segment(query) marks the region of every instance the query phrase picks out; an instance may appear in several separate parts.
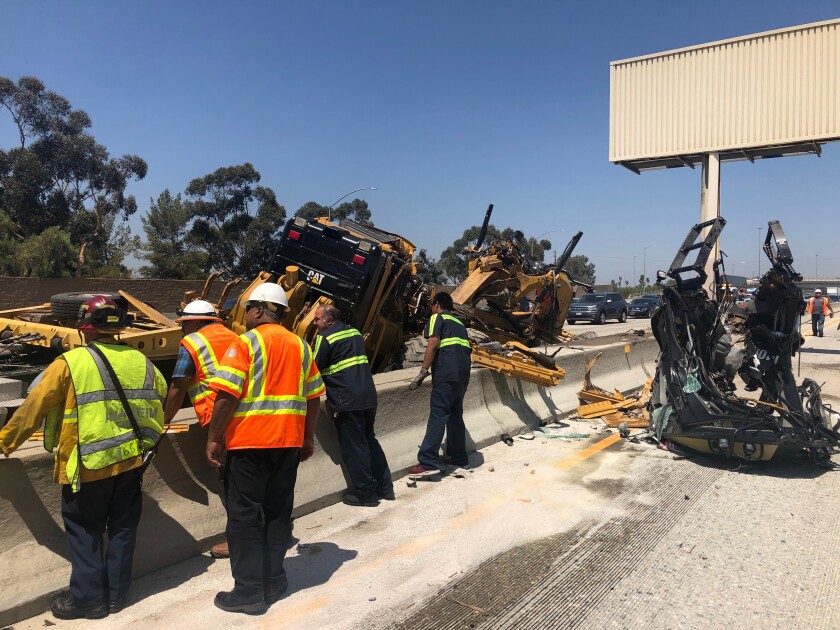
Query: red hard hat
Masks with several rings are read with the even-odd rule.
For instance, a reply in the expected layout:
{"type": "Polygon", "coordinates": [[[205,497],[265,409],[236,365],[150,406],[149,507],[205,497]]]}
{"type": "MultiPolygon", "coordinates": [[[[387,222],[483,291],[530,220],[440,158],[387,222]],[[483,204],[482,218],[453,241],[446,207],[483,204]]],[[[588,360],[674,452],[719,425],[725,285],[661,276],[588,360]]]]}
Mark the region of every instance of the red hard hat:
{"type": "Polygon", "coordinates": [[[80,309],[78,319],[78,329],[84,331],[101,331],[122,329],[126,327],[125,314],[114,301],[103,295],[96,295],[83,303],[80,309]]]}

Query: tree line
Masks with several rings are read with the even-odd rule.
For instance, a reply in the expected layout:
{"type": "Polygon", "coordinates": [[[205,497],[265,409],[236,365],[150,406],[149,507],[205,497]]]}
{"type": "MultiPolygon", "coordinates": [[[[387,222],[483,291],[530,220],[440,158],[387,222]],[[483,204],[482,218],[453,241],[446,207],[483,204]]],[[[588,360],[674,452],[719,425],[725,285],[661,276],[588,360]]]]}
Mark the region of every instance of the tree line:
{"type": "MultiPolygon", "coordinates": [[[[223,167],[192,180],[182,192],[164,191],[151,201],[148,212],[140,217],[145,239],[132,234],[127,222],[138,210],[137,200],[126,192],[131,182],[144,179],[148,171],[147,162],[137,155],[112,156],[91,134],[92,121],[85,111],[73,108],[66,98],[50,90],[36,77],[21,77],[17,82],[0,76],[0,111],[7,111],[19,140],[10,148],[0,148],[0,275],[39,277],[131,277],[132,271],[125,262],[133,255],[144,263],[138,271],[146,278],[198,279],[215,270],[227,277],[253,277],[265,267],[277,245],[288,214],[272,189],[260,184],[261,176],[251,163],[223,167]]],[[[438,284],[463,280],[468,266],[463,249],[475,241],[481,228],[473,225],[435,260],[422,248],[416,255],[417,271],[425,281],[438,284]]],[[[310,218],[326,215],[372,225],[372,213],[366,201],[356,199],[331,209],[310,200],[293,214],[310,218]]],[[[529,260],[541,264],[552,242],[529,237],[512,228],[498,230],[491,225],[486,239],[513,239],[529,260]]],[[[594,265],[584,256],[574,256],[565,267],[577,280],[594,283],[594,265]]]]}

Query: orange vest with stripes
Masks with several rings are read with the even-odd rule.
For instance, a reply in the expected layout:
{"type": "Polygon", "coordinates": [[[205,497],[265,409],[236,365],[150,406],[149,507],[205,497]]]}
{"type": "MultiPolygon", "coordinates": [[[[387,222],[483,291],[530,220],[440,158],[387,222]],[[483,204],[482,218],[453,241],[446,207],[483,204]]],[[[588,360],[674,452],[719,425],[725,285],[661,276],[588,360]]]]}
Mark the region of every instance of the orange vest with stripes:
{"type": "Polygon", "coordinates": [[[188,392],[197,417],[202,426],[207,426],[211,419],[216,393],[209,388],[209,384],[219,365],[220,360],[228,348],[239,336],[220,323],[214,323],[203,327],[198,331],[185,336],[180,343],[190,355],[195,365],[196,369],[189,386],[188,392]]]}
{"type": "Polygon", "coordinates": [[[225,442],[227,450],[259,448],[299,448],[303,445],[307,401],[320,396],[326,390],[308,344],[278,324],[262,324],[240,336],[226,352],[211,384],[212,390],[228,392],[239,398],[239,403],[227,428],[225,442]]]}
{"type": "Polygon", "coordinates": [[[809,300],[808,309],[807,308],[808,313],[813,314],[822,314],[824,315],[828,313],[828,304],[829,300],[825,297],[819,298],[819,303],[821,308],[817,311],[814,310],[814,307],[816,299],[812,296],[809,300]]]}

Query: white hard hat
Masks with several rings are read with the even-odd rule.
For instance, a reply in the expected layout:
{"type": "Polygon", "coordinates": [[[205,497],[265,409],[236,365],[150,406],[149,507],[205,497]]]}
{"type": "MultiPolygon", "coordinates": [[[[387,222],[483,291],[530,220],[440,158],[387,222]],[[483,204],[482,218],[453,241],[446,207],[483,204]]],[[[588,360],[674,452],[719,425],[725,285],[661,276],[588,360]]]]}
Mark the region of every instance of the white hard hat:
{"type": "Polygon", "coordinates": [[[822,290],[818,288],[816,289],[815,290],[815,294],[818,293],[822,293],[822,290]]]}
{"type": "Polygon", "coordinates": [[[186,305],[179,313],[180,317],[174,321],[178,322],[196,320],[220,320],[212,304],[204,300],[195,300],[186,305]]]}
{"type": "Polygon", "coordinates": [[[259,302],[273,304],[288,307],[288,299],[285,291],[278,285],[274,283],[266,282],[253,289],[247,299],[247,303],[259,302]]]}

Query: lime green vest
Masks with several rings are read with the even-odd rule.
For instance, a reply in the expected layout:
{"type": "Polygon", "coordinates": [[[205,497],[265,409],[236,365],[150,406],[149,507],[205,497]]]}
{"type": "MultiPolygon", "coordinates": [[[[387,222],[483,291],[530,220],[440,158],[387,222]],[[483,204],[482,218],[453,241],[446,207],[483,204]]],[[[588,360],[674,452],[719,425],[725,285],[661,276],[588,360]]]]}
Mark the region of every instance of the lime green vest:
{"type": "MultiPolygon", "coordinates": [[[[68,365],[76,396],[76,408],[64,410],[63,421],[77,423],[79,440],[67,463],[66,472],[75,493],[80,487],[79,465],[91,470],[98,470],[140,455],[142,450],[153,448],[160,438],[163,427],[163,400],[166,394],[165,383],[156,381],[156,370],[150,361],[138,351],[127,346],[108,344],[97,344],[110,363],[123,389],[143,437],[143,445],[139,443],[110,377],[100,358],[85,347],[70,350],[62,356],[68,365]]],[[[49,416],[45,428],[45,448],[52,450],[57,442],[60,425],[57,421],[58,414],[50,414],[54,416],[52,429],[49,416]]]]}

